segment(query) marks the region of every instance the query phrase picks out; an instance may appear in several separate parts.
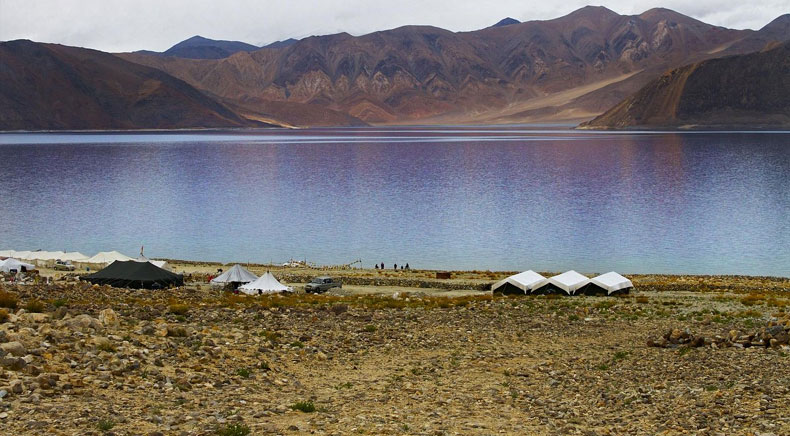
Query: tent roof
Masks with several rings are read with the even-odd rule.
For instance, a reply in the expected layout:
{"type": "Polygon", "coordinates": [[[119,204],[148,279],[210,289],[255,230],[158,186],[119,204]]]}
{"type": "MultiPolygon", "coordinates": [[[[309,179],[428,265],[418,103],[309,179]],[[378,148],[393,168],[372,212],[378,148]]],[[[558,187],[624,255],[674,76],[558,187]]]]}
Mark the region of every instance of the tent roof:
{"type": "Polygon", "coordinates": [[[156,283],[161,287],[166,287],[172,285],[178,286],[183,285],[183,276],[172,273],[156,266],[148,262],[140,262],[133,260],[128,261],[115,261],[105,268],[93,274],[80,278],[95,284],[105,284],[116,287],[141,288],[152,289],[156,283]]]}
{"type": "Polygon", "coordinates": [[[634,287],[631,281],[623,276],[613,271],[591,278],[590,282],[607,290],[609,294],[624,289],[634,287]]]}
{"type": "Polygon", "coordinates": [[[115,261],[129,261],[134,259],[121,253],[117,251],[110,251],[108,252],[100,252],[88,259],[83,262],[88,263],[103,263],[107,264],[111,263],[115,261]]]}
{"type": "Polygon", "coordinates": [[[240,283],[247,283],[255,281],[259,277],[237,263],[233,267],[211,280],[211,283],[218,284],[231,283],[235,282],[240,283]]]}
{"type": "Polygon", "coordinates": [[[0,257],[11,257],[14,255],[15,251],[13,250],[0,250],[0,257]]]}
{"type": "Polygon", "coordinates": [[[584,286],[590,282],[589,278],[573,270],[560,274],[552,277],[548,279],[548,283],[552,284],[563,290],[569,294],[573,294],[578,289],[584,286]]]}
{"type": "Polygon", "coordinates": [[[44,260],[50,260],[61,259],[65,252],[61,251],[39,251],[31,253],[31,259],[44,260]]]}
{"type": "Polygon", "coordinates": [[[266,273],[256,280],[250,283],[240,286],[239,289],[244,293],[252,295],[257,294],[259,290],[266,294],[271,293],[276,293],[289,291],[288,287],[280,283],[268,270],[266,273]]]}
{"type": "Polygon", "coordinates": [[[492,285],[492,291],[501,287],[508,283],[522,290],[526,293],[544,284],[546,281],[545,277],[531,270],[529,270],[508,277],[492,285]]]}
{"type": "Polygon", "coordinates": [[[8,272],[12,269],[20,270],[20,267],[24,266],[28,270],[32,270],[37,268],[35,266],[27,263],[25,263],[13,258],[9,258],[3,261],[0,261],[0,270],[4,272],[8,272]]]}
{"type": "Polygon", "coordinates": [[[66,252],[59,258],[60,260],[79,261],[83,261],[88,259],[89,257],[79,252],[66,252]]]}

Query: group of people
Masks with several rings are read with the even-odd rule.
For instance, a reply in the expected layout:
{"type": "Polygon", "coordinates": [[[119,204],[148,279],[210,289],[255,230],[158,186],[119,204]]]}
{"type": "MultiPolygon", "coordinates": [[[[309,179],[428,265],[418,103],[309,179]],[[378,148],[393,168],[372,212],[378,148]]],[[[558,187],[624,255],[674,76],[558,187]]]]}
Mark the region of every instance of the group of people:
{"type": "MultiPolygon", "coordinates": [[[[378,269],[385,270],[385,265],[383,261],[381,264],[375,264],[373,268],[378,269]]],[[[406,265],[400,265],[400,269],[403,270],[409,270],[410,268],[408,263],[404,264],[406,265]]],[[[398,270],[399,266],[395,263],[393,267],[394,270],[398,270]]]]}

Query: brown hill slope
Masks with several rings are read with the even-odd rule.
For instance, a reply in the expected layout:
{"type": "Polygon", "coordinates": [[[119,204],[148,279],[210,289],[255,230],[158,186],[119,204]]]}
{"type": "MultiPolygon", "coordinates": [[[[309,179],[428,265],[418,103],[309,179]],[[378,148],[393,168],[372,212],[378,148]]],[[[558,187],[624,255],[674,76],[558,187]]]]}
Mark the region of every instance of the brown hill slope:
{"type": "Polygon", "coordinates": [[[117,129],[140,129],[260,126],[265,125],[245,119],[186,83],[159,70],[123,60],[113,55],[93,50],[19,40],[0,44],[0,130],[117,129]]]}
{"type": "MultiPolygon", "coordinates": [[[[586,7],[555,20],[527,22],[457,33],[429,26],[408,26],[356,37],[344,34],[305,38],[289,46],[235,54],[222,60],[195,60],[158,57],[137,53],[119,55],[126,59],[159,68],[230,104],[254,112],[263,108],[277,119],[277,108],[270,103],[299,105],[320,114],[320,108],[374,123],[449,122],[512,122],[587,118],[599,114],[669,68],[725,54],[760,49],[766,41],[755,39],[759,32],[735,30],[713,26],[666,9],[653,9],[639,15],[623,16],[602,7],[586,7]]],[[[307,112],[289,121],[295,124],[312,124],[314,117],[307,112]]]]}
{"type": "Polygon", "coordinates": [[[587,123],[581,124],[582,128],[626,129],[631,128],[669,128],[684,127],[706,128],[759,127],[790,128],[790,41],[770,49],[750,54],[709,60],[675,69],[648,84],[635,94],[600,116],[587,123]]]}

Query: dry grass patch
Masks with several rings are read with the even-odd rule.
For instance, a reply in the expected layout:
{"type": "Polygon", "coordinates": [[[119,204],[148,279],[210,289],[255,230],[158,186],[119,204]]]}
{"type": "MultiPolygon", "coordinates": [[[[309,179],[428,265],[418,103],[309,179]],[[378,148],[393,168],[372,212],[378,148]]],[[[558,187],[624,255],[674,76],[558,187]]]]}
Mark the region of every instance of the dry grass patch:
{"type": "Polygon", "coordinates": [[[2,290],[0,290],[0,307],[14,310],[17,308],[19,300],[15,294],[2,290]]]}
{"type": "Polygon", "coordinates": [[[765,294],[750,293],[750,294],[740,300],[741,303],[746,306],[751,306],[763,303],[766,298],[765,294]]]}

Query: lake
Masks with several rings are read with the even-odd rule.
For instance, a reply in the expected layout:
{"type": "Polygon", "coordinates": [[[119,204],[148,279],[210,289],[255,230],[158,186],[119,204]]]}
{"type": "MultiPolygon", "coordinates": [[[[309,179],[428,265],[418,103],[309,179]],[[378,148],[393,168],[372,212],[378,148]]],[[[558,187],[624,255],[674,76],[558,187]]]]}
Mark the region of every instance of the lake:
{"type": "Polygon", "coordinates": [[[141,133],[0,133],[0,249],[80,251],[88,255],[115,249],[134,257],[142,244],[148,257],[266,263],[296,259],[323,264],[345,264],[360,258],[364,267],[409,263],[412,268],[564,271],[570,269],[586,272],[733,274],[790,276],[790,134],[779,132],[592,132],[530,126],[522,127],[341,128],[332,129],[141,133]]]}

